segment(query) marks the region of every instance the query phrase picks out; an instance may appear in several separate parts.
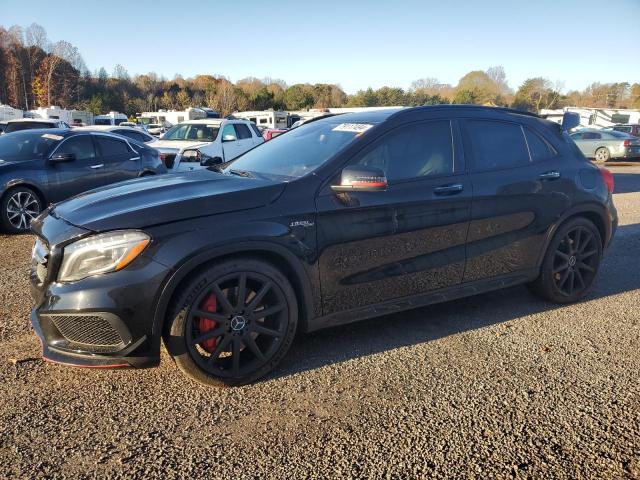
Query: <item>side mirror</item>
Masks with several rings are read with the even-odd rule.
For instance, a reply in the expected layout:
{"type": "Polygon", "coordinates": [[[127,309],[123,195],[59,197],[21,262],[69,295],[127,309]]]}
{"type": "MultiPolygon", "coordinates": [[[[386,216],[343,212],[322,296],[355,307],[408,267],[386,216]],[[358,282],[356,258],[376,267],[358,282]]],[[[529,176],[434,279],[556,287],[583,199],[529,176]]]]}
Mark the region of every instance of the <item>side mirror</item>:
{"type": "Polygon", "coordinates": [[[566,112],[563,114],[562,125],[561,123],[563,131],[568,131],[580,125],[580,114],[575,112],[566,112]]]}
{"type": "Polygon", "coordinates": [[[228,134],[226,135],[224,135],[222,139],[222,142],[232,142],[237,140],[237,139],[234,135],[228,134]]]}
{"type": "Polygon", "coordinates": [[[62,163],[74,161],[76,159],[75,154],[71,153],[59,153],[50,158],[50,162],[53,163],[62,163]]]}
{"type": "Polygon", "coordinates": [[[223,161],[221,157],[217,156],[215,157],[209,157],[201,163],[202,166],[209,167],[223,163],[223,161]]]}
{"type": "Polygon", "coordinates": [[[384,170],[374,167],[355,165],[345,167],[342,171],[340,184],[331,187],[334,192],[370,191],[384,191],[387,187],[387,181],[384,170]]]}

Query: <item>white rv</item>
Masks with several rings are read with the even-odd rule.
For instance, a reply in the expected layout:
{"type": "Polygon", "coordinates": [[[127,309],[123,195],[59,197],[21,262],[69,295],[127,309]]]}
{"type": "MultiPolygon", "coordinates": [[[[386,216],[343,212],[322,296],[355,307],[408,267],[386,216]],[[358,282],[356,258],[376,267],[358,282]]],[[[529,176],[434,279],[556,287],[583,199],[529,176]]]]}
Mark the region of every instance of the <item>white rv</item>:
{"type": "Polygon", "coordinates": [[[232,117],[239,119],[245,119],[256,124],[257,126],[272,129],[284,129],[288,128],[288,119],[289,115],[287,112],[269,110],[265,111],[252,111],[234,112],[232,117]]]}
{"type": "Polygon", "coordinates": [[[203,110],[199,108],[189,108],[183,111],[167,110],[160,110],[156,112],[144,112],[138,116],[138,122],[146,125],[153,124],[161,125],[165,129],[186,121],[203,119],[207,118],[207,113],[203,110]]]}
{"type": "Polygon", "coordinates": [[[0,105],[0,121],[6,121],[10,120],[19,119],[23,117],[23,110],[15,109],[7,105],[0,105]]]}
{"type": "Polygon", "coordinates": [[[128,117],[124,114],[117,112],[112,111],[107,114],[95,116],[94,121],[94,125],[110,125],[115,126],[119,125],[124,122],[128,122],[128,117]]]}
{"type": "Polygon", "coordinates": [[[41,107],[25,112],[24,116],[28,118],[52,120],[59,120],[70,125],[91,125],[93,122],[93,116],[90,112],[75,110],[67,110],[57,106],[50,106],[48,107],[41,107]]]}
{"type": "Polygon", "coordinates": [[[615,109],[593,108],[571,107],[563,107],[565,108],[552,110],[546,109],[540,110],[539,114],[548,120],[561,124],[563,116],[565,112],[573,112],[580,114],[580,127],[602,128],[609,127],[618,124],[635,124],[640,123],[640,110],[636,109],[615,109]]]}

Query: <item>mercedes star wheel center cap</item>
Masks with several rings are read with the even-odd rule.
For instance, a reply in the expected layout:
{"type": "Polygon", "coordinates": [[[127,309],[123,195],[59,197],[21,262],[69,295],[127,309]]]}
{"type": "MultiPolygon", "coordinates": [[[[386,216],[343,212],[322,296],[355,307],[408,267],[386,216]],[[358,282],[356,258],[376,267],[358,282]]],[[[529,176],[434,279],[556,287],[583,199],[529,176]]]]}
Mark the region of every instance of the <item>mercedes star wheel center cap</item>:
{"type": "Polygon", "coordinates": [[[246,319],[242,316],[236,316],[231,319],[231,326],[232,330],[236,331],[240,331],[244,328],[246,324],[246,319]]]}

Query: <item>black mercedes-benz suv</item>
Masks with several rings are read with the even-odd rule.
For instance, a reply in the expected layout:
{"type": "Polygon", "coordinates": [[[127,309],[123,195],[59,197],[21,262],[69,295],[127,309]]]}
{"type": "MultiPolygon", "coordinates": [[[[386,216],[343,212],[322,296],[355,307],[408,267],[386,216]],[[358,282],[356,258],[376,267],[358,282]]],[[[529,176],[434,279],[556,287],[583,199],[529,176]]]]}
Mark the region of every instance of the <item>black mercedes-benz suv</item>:
{"type": "Polygon", "coordinates": [[[161,339],[182,372],[203,383],[237,385],[256,380],[278,365],[289,348],[296,334],[524,283],[544,298],[562,304],[580,299],[595,280],[602,254],[617,226],[617,214],[612,202],[612,174],[589,163],[561,127],[530,114],[505,109],[467,106],[439,106],[345,114],[310,122],[248,152],[232,162],[196,172],[129,181],[90,192],[51,207],[32,224],[36,236],[31,277],[35,306],[31,318],[47,359],[78,366],[106,367],[158,365],[161,339]]]}
{"type": "Polygon", "coordinates": [[[51,202],[56,202],[94,188],[145,175],[167,173],[158,151],[132,139],[110,133],[63,129],[44,129],[38,128],[4,134],[0,138],[0,226],[5,232],[16,233],[28,231],[32,220],[51,202]]]}

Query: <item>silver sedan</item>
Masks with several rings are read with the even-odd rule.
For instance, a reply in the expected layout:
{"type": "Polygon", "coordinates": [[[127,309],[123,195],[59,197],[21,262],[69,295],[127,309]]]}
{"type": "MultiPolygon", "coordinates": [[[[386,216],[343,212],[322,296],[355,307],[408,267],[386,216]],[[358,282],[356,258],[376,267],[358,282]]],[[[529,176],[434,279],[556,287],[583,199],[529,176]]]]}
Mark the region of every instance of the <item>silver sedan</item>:
{"type": "Polygon", "coordinates": [[[607,131],[592,129],[583,129],[571,134],[572,139],[587,158],[594,158],[598,161],[607,161],[613,158],[636,158],[640,157],[640,139],[631,135],[621,132],[609,130],[607,131]]]}

